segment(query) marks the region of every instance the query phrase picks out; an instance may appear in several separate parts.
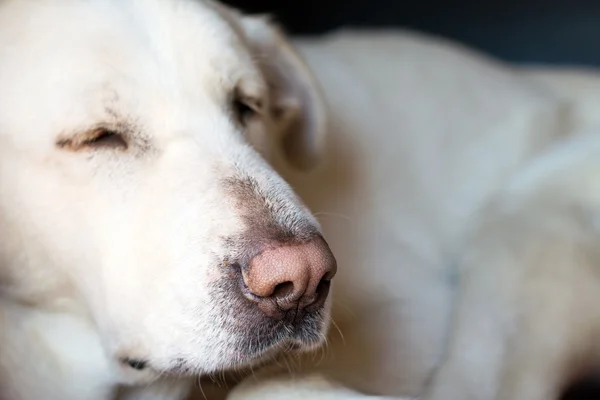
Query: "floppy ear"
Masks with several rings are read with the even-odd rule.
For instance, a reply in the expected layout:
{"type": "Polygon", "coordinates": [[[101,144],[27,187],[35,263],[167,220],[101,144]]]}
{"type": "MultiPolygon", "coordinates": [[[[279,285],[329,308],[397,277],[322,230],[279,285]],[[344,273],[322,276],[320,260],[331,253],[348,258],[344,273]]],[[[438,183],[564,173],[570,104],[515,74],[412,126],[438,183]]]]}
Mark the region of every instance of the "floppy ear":
{"type": "Polygon", "coordinates": [[[325,137],[327,126],[325,105],[318,84],[299,54],[295,51],[282,32],[264,16],[246,16],[241,18],[241,24],[256,61],[266,77],[270,94],[270,111],[274,127],[278,131],[284,153],[291,164],[298,168],[306,170],[312,167],[317,163],[325,145],[325,137]]]}

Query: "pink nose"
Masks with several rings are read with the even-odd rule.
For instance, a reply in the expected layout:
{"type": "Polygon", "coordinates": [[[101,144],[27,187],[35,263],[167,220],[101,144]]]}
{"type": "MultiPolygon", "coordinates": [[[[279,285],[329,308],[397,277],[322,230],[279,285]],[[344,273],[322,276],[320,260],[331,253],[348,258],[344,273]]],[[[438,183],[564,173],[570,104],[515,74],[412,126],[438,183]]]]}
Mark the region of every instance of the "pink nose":
{"type": "Polygon", "coordinates": [[[257,302],[260,309],[269,317],[279,319],[284,317],[288,311],[293,310],[310,312],[319,308],[324,304],[329,292],[331,279],[335,276],[337,268],[336,261],[327,244],[320,236],[309,242],[290,246],[280,245],[266,249],[252,259],[248,265],[242,272],[244,282],[250,292],[248,297],[257,302]]]}

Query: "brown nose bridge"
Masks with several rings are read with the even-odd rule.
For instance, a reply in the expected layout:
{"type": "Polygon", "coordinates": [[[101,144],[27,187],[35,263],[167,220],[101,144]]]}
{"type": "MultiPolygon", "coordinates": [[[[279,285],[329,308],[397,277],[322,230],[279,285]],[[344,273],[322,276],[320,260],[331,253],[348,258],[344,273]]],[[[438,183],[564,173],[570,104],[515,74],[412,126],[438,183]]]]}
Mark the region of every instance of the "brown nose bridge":
{"type": "Polygon", "coordinates": [[[304,313],[317,310],[324,305],[330,286],[330,281],[336,273],[336,261],[328,246],[316,227],[303,213],[295,199],[286,197],[285,190],[264,190],[254,178],[228,180],[227,185],[245,225],[242,234],[234,239],[231,243],[235,248],[235,261],[239,268],[243,282],[242,293],[255,304],[269,318],[280,319],[293,312],[294,320],[304,313]]]}
{"type": "Polygon", "coordinates": [[[241,216],[244,227],[242,234],[231,240],[236,256],[237,261],[244,267],[255,256],[267,248],[282,245],[291,245],[309,241],[319,234],[318,230],[306,217],[291,198],[285,198],[281,191],[268,188],[262,188],[254,178],[248,177],[238,177],[225,180],[226,195],[232,198],[237,212],[241,216]]]}

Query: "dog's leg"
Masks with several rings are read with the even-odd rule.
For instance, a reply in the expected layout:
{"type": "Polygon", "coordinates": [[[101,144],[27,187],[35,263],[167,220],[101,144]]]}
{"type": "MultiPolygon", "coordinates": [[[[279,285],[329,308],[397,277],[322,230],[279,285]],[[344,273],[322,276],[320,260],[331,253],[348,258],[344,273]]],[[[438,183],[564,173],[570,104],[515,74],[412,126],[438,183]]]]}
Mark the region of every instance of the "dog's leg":
{"type": "Polygon", "coordinates": [[[187,379],[181,379],[179,380],[162,380],[146,386],[124,389],[118,397],[118,400],[185,400],[189,394],[194,381],[187,379]]]}
{"type": "Polygon", "coordinates": [[[515,315],[515,294],[511,282],[518,278],[514,276],[518,271],[508,269],[504,271],[505,279],[499,279],[486,269],[473,268],[462,272],[454,319],[454,325],[451,331],[446,357],[432,383],[429,393],[424,397],[428,400],[472,400],[494,399],[498,384],[498,378],[503,368],[502,364],[515,315]]]}
{"type": "Polygon", "coordinates": [[[250,378],[243,382],[229,394],[226,400],[345,400],[410,400],[396,398],[365,395],[351,390],[335,383],[320,374],[298,376],[282,375],[267,378],[250,378]]]}
{"type": "Polygon", "coordinates": [[[525,213],[486,224],[477,234],[477,238],[464,258],[460,271],[461,281],[453,327],[446,357],[426,396],[425,400],[557,400],[562,389],[579,369],[584,369],[596,360],[597,350],[593,345],[594,335],[598,333],[600,290],[598,270],[600,266],[600,253],[597,249],[598,235],[584,227],[571,215],[561,215],[558,211],[532,218],[536,211],[530,210],[525,213]]]}

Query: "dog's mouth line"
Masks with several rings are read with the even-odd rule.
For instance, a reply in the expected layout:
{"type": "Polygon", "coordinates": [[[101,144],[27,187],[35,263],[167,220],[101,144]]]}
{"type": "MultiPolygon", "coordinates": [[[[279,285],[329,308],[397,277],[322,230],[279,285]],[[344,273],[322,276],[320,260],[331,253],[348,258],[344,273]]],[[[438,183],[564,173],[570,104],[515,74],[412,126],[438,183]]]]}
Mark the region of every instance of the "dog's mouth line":
{"type": "Polygon", "coordinates": [[[264,358],[268,358],[272,353],[275,357],[279,354],[288,354],[292,352],[300,352],[304,349],[309,348],[315,344],[311,342],[303,340],[295,335],[286,335],[281,337],[275,338],[266,343],[255,348],[248,348],[241,351],[237,351],[232,354],[233,357],[242,361],[242,362],[255,360],[259,361],[264,358]]]}
{"type": "MultiPolygon", "coordinates": [[[[201,370],[187,362],[185,358],[181,357],[176,365],[161,368],[153,365],[151,362],[144,362],[143,366],[143,370],[150,370],[155,374],[161,376],[179,376],[196,377],[199,379],[210,378],[225,373],[233,373],[237,374],[249,368],[255,368],[267,366],[280,359],[290,356],[298,355],[311,350],[320,345],[322,341],[304,340],[296,334],[285,334],[260,347],[244,349],[249,351],[236,350],[230,354],[230,359],[225,361],[221,366],[209,371],[201,370]]],[[[137,369],[142,366],[137,360],[133,360],[131,367],[137,369]]]]}
{"type": "Polygon", "coordinates": [[[256,354],[252,360],[248,360],[242,364],[228,367],[218,371],[197,375],[197,380],[200,384],[207,383],[215,383],[218,385],[230,385],[230,388],[244,379],[244,378],[253,374],[256,369],[268,368],[273,365],[277,365],[282,359],[299,354],[305,345],[294,342],[289,342],[284,349],[280,349],[276,350],[271,347],[260,354],[256,354]]]}
{"type": "MultiPolygon", "coordinates": [[[[248,347],[241,351],[237,351],[231,354],[231,363],[223,368],[226,370],[233,370],[237,371],[241,369],[267,365],[283,357],[298,355],[308,352],[320,347],[324,342],[325,333],[321,332],[311,332],[310,337],[302,337],[302,329],[298,327],[293,327],[289,330],[286,330],[278,335],[265,341],[262,345],[254,347],[248,347]]],[[[273,333],[279,330],[273,329],[273,333]]]]}
{"type": "Polygon", "coordinates": [[[272,346],[250,355],[246,353],[239,353],[234,361],[229,365],[224,367],[222,371],[229,372],[238,372],[250,368],[250,369],[266,367],[274,363],[283,358],[300,354],[307,345],[292,341],[288,341],[284,343],[282,342],[273,344],[272,346]]]}

